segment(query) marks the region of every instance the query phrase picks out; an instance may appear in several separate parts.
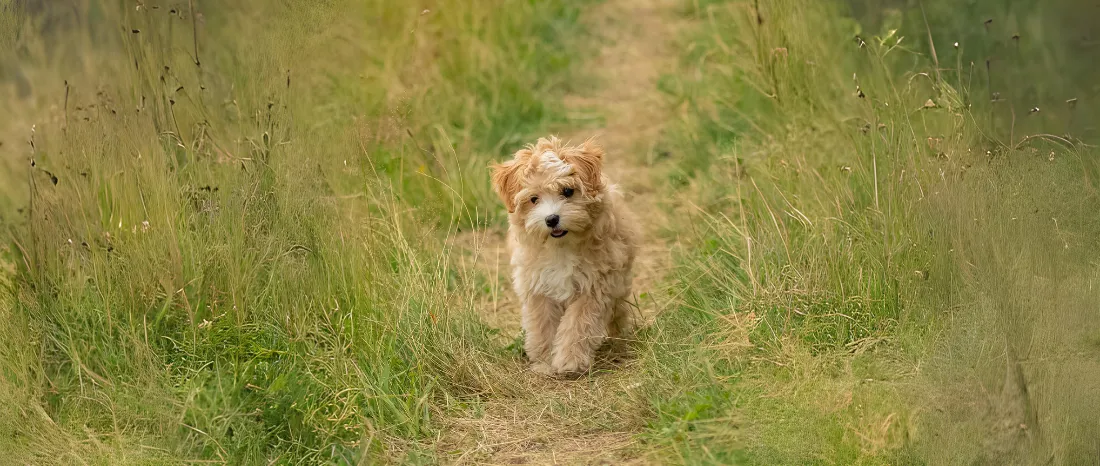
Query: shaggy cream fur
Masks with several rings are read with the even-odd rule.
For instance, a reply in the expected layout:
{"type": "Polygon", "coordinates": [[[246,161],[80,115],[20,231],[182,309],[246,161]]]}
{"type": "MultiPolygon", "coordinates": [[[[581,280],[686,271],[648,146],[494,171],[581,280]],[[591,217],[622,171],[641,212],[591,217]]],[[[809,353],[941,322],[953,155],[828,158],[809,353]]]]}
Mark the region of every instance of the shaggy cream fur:
{"type": "Polygon", "coordinates": [[[535,371],[552,375],[572,375],[589,371],[595,352],[608,337],[615,337],[627,331],[630,323],[629,299],[638,235],[634,221],[619,190],[602,172],[604,150],[590,139],[579,146],[568,146],[556,137],[538,139],[537,143],[517,152],[512,160],[493,166],[492,183],[510,213],[508,241],[511,257],[513,287],[522,302],[522,325],[526,334],[525,349],[535,371]]]}

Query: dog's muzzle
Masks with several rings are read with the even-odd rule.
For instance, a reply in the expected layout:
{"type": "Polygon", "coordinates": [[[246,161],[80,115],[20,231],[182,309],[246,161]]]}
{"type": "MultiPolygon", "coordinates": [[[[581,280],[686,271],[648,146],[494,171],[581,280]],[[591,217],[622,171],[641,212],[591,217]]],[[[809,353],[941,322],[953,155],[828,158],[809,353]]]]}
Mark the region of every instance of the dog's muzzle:
{"type": "Polygon", "coordinates": [[[560,220],[560,216],[556,214],[553,214],[546,217],[545,222],[548,227],[552,228],[550,235],[555,238],[559,238],[565,236],[568,232],[568,231],[559,227],[560,220]]]}

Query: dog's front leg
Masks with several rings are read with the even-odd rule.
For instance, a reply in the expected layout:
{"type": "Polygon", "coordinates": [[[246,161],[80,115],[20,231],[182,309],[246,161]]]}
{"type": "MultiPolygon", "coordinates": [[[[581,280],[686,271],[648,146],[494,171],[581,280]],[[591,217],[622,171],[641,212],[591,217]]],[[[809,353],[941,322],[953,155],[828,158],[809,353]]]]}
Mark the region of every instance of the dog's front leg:
{"type": "Polygon", "coordinates": [[[557,331],[553,347],[553,357],[550,369],[559,374],[573,374],[587,371],[591,366],[594,354],[607,336],[607,331],[612,315],[613,299],[605,295],[593,293],[578,295],[566,309],[557,331]]]}
{"type": "Polygon", "coordinates": [[[526,354],[537,372],[549,372],[549,367],[551,360],[551,346],[555,337],[555,333],[562,315],[562,305],[546,297],[538,295],[532,295],[526,301],[522,310],[522,325],[525,332],[525,339],[524,346],[526,354]]]}

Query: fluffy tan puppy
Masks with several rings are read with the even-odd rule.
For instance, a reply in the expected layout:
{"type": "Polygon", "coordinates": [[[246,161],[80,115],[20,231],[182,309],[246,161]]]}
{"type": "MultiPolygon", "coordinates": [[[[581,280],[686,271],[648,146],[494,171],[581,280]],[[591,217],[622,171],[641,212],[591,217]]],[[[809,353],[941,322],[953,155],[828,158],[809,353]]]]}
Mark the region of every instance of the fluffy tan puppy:
{"type": "Polygon", "coordinates": [[[627,330],[630,322],[629,303],[637,237],[635,225],[621,193],[602,172],[604,150],[590,139],[579,146],[566,146],[556,137],[542,139],[515,154],[513,160],[493,166],[492,185],[509,211],[508,245],[511,252],[513,286],[522,303],[522,323],[525,333],[525,350],[536,372],[561,376],[574,375],[589,371],[596,351],[607,338],[620,335],[627,330]]]}

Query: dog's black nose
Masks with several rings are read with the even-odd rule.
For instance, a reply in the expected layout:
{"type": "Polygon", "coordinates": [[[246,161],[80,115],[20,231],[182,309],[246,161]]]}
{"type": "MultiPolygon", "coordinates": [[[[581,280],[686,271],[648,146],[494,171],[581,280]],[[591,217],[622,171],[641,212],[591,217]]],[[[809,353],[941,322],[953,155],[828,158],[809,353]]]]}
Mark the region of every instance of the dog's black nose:
{"type": "Polygon", "coordinates": [[[552,228],[556,227],[559,223],[560,218],[558,214],[554,214],[546,217],[546,223],[548,227],[552,228]]]}

